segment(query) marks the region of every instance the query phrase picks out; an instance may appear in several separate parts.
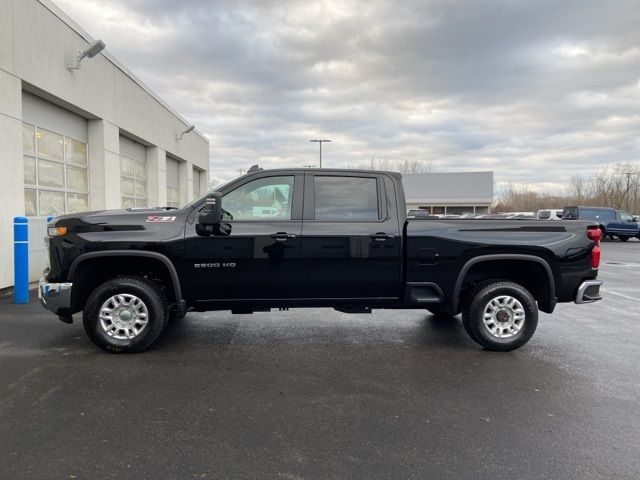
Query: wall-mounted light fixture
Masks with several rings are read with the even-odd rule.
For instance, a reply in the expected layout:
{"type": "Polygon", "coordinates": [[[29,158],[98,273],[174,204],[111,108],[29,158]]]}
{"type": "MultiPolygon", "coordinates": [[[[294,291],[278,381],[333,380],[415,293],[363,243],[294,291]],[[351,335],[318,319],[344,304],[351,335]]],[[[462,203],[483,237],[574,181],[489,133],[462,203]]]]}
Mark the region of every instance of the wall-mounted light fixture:
{"type": "Polygon", "coordinates": [[[188,133],[189,133],[195,129],[195,125],[189,125],[185,130],[181,132],[176,134],[176,141],[178,141],[182,140],[183,136],[188,133]]]}
{"type": "Polygon", "coordinates": [[[89,58],[93,58],[105,48],[105,43],[101,40],[97,40],[90,44],[86,49],[79,51],[73,61],[73,62],[66,61],[66,68],[70,71],[76,70],[81,68],[81,62],[85,57],[89,58]]]}

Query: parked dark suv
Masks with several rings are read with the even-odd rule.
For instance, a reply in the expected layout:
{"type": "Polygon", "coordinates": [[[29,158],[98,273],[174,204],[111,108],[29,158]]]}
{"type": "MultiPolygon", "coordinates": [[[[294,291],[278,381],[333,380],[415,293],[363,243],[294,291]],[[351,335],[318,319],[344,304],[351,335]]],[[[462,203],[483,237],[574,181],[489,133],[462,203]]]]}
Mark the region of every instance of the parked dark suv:
{"type": "Polygon", "coordinates": [[[596,221],[599,223],[603,238],[607,236],[611,238],[617,238],[622,241],[626,241],[633,237],[640,237],[640,228],[637,218],[625,211],[604,207],[572,206],[568,206],[563,208],[562,219],[575,220],[585,220],[596,221]]]}

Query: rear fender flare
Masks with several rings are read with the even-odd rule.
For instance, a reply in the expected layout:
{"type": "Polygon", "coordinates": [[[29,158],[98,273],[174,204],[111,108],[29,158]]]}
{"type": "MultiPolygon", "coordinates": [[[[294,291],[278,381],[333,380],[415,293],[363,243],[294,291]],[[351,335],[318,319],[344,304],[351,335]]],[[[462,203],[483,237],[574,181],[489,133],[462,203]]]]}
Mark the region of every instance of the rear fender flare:
{"type": "Polygon", "coordinates": [[[455,284],[451,301],[452,311],[457,312],[459,305],[460,294],[466,275],[473,266],[479,263],[504,260],[514,260],[532,262],[541,265],[546,273],[549,283],[549,297],[551,302],[554,302],[555,294],[555,280],[550,266],[546,260],[535,255],[519,254],[492,254],[490,255],[483,255],[472,258],[464,264],[458,276],[455,284]]]}

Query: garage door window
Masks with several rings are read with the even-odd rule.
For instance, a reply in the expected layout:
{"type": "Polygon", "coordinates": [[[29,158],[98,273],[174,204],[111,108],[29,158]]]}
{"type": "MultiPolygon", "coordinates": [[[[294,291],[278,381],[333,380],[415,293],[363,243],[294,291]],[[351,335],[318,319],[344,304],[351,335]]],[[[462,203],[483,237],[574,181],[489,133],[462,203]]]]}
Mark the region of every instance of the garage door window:
{"type": "Polygon", "coordinates": [[[200,171],[194,168],[193,171],[193,197],[197,199],[200,195],[200,171]]]}
{"type": "Polygon", "coordinates": [[[25,212],[26,216],[37,216],[60,215],[66,213],[73,213],[88,210],[87,144],[42,128],[24,122],[22,131],[24,156],[25,212]]]}
{"type": "Polygon", "coordinates": [[[125,157],[121,157],[121,176],[122,208],[147,207],[147,194],[146,167],[145,163],[125,157]]]}
{"type": "Polygon", "coordinates": [[[179,162],[172,158],[167,157],[166,164],[166,170],[167,200],[167,206],[172,207],[179,207],[180,202],[179,175],[179,162]]]}

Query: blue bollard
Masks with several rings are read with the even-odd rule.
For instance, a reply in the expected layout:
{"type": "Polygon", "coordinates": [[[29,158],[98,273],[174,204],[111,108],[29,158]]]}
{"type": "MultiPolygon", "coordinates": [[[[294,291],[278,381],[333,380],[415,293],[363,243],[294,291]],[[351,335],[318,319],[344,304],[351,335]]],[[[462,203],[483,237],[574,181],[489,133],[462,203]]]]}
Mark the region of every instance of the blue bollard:
{"type": "Polygon", "coordinates": [[[29,303],[29,275],[28,252],[28,219],[25,217],[14,217],[14,303],[19,304],[25,304],[29,303]]]}

